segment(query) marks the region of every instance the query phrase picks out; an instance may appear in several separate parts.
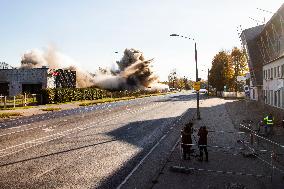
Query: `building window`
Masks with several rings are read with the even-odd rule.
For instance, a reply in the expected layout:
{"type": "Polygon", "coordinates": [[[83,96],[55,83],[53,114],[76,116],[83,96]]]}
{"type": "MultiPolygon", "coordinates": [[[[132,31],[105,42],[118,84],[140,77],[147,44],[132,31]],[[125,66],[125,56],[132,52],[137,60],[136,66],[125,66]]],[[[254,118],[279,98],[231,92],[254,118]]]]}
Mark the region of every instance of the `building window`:
{"type": "Polygon", "coordinates": [[[270,69],[268,69],[268,79],[270,79],[270,69]]]}
{"type": "Polygon", "coordinates": [[[274,106],[273,105],[273,90],[270,90],[270,105],[274,106]]]}
{"type": "Polygon", "coordinates": [[[267,74],[267,70],[265,70],[265,79],[269,78],[268,77],[267,74]]]}
{"type": "Polygon", "coordinates": [[[277,95],[277,91],[275,91],[274,94],[274,106],[277,106],[277,99],[278,101],[277,95]]]}
{"type": "Polygon", "coordinates": [[[282,108],[284,108],[284,88],[282,88],[282,108]]]}
{"type": "Polygon", "coordinates": [[[281,66],[281,77],[284,78],[284,64],[282,65],[281,66]]]}
{"type": "Polygon", "coordinates": [[[274,67],[274,78],[278,77],[277,76],[277,69],[278,68],[274,67]]]}
{"type": "Polygon", "coordinates": [[[267,92],[267,99],[266,97],[267,101],[267,104],[270,104],[270,91],[269,90],[265,91],[267,92]]]}
{"type": "Polygon", "coordinates": [[[280,102],[280,90],[278,90],[277,93],[277,98],[278,100],[277,107],[281,107],[280,102]]]}
{"type": "Polygon", "coordinates": [[[271,68],[271,75],[270,79],[273,79],[273,68],[271,68]]]}
{"type": "Polygon", "coordinates": [[[267,105],[268,103],[268,90],[265,90],[265,101],[267,105]]]}
{"type": "Polygon", "coordinates": [[[280,66],[278,66],[277,69],[277,76],[279,79],[280,75],[280,66]]]}
{"type": "Polygon", "coordinates": [[[263,79],[265,79],[265,69],[263,72],[263,79]]]}

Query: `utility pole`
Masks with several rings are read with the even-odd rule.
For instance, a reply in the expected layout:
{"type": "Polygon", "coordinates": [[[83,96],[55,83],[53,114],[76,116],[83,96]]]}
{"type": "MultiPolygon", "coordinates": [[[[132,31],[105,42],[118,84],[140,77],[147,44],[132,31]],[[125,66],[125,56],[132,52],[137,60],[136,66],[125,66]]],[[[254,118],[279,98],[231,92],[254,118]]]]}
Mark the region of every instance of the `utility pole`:
{"type": "MultiPolygon", "coordinates": [[[[176,34],[172,34],[169,36],[180,37],[187,39],[192,40],[194,41],[195,49],[195,55],[196,71],[196,82],[200,81],[199,80],[198,76],[197,61],[197,51],[196,42],[194,38],[184,36],[176,34]]],[[[196,91],[197,99],[197,118],[198,120],[202,119],[200,117],[199,102],[199,91],[196,91]]]]}
{"type": "MultiPolygon", "coordinates": [[[[196,70],[196,82],[198,82],[199,81],[198,76],[197,60],[197,52],[196,41],[195,43],[195,56],[196,70]]],[[[200,120],[201,118],[200,117],[199,102],[199,92],[197,89],[196,93],[197,97],[197,119],[200,120]]]]}
{"type": "Polygon", "coordinates": [[[209,69],[208,67],[208,71],[207,82],[207,87],[208,97],[209,95],[209,69]]]}

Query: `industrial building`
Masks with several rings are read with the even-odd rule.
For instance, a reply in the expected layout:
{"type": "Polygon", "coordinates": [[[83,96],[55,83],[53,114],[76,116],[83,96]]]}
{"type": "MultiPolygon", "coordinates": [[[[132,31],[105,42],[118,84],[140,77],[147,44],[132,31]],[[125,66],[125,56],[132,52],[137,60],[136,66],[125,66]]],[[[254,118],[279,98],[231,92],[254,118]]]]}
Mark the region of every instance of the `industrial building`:
{"type": "Polygon", "coordinates": [[[46,67],[38,68],[13,68],[7,65],[8,64],[1,63],[0,70],[0,95],[9,96],[15,96],[19,94],[26,93],[35,94],[39,93],[41,89],[50,88],[60,88],[58,87],[67,88],[76,88],[76,72],[74,71],[58,69],[59,70],[51,70],[46,67]]]}
{"type": "Polygon", "coordinates": [[[267,105],[277,109],[284,109],[284,18],[284,3],[266,24],[247,29],[242,32],[241,37],[243,44],[244,48],[246,49],[248,60],[251,77],[251,87],[252,92],[256,91],[258,95],[255,99],[267,105]]]}

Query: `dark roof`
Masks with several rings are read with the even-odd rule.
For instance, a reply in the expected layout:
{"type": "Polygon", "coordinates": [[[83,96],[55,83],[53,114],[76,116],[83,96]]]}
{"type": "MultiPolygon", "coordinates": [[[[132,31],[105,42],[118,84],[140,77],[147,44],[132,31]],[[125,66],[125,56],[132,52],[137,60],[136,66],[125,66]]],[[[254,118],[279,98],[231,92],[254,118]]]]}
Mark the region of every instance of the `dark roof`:
{"type": "Polygon", "coordinates": [[[278,59],[284,55],[284,50],[278,52],[275,50],[276,48],[271,46],[271,42],[267,44],[267,41],[271,41],[271,39],[267,40],[267,36],[273,39],[273,43],[275,43],[279,40],[271,37],[275,31],[282,32],[281,23],[280,19],[284,19],[284,2],[278,10],[265,25],[258,26],[247,29],[242,32],[241,36],[243,43],[247,50],[248,62],[252,80],[254,86],[262,85],[263,81],[263,74],[262,69],[264,64],[269,63],[274,60],[278,59]],[[263,49],[263,45],[266,47],[263,49]]]}
{"type": "Polygon", "coordinates": [[[276,44],[278,41],[278,39],[274,37],[274,32],[278,33],[278,35],[281,35],[283,31],[282,32],[281,20],[281,18],[283,23],[284,15],[284,2],[281,7],[278,10],[265,25],[263,29],[256,39],[258,44],[262,44],[266,47],[266,49],[263,53],[265,57],[263,57],[265,65],[281,57],[284,53],[284,49],[283,49],[279,51],[274,47],[272,47],[271,43],[276,44]],[[263,43],[262,43],[261,38],[263,39],[263,43]],[[270,41],[269,43],[267,42],[270,41]]]}
{"type": "Polygon", "coordinates": [[[256,38],[257,38],[264,28],[264,25],[254,27],[244,30],[241,35],[243,43],[246,44],[246,49],[248,57],[248,62],[251,78],[252,82],[254,86],[261,85],[262,85],[263,80],[262,75],[262,71],[263,61],[257,42],[256,38]]]}

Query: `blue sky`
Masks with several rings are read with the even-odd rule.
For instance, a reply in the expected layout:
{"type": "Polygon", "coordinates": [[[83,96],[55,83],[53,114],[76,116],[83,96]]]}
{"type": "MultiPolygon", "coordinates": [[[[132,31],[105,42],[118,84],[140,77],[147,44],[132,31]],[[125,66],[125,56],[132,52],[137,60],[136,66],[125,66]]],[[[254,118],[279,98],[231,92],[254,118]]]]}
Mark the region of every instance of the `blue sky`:
{"type": "MultiPolygon", "coordinates": [[[[80,0],[0,0],[0,62],[4,61],[13,66],[19,66],[22,53],[32,49],[43,49],[52,43],[62,53],[67,55],[77,61],[83,69],[93,72],[100,66],[111,66],[115,61],[120,59],[125,48],[135,48],[141,50],[147,58],[155,58],[154,67],[161,80],[166,80],[170,71],[175,68],[180,76],[186,76],[194,79],[195,72],[194,53],[194,42],[181,38],[168,37],[172,32],[196,38],[198,47],[198,63],[201,70],[205,70],[211,66],[211,60],[218,51],[224,49],[230,49],[235,46],[241,46],[237,33],[237,26],[242,25],[243,29],[257,25],[250,17],[261,20],[265,17],[267,21],[272,15],[268,13],[257,10],[257,8],[265,9],[274,12],[282,5],[283,0],[237,0],[164,0],[120,0],[80,0]],[[120,54],[114,54],[116,50],[120,54]]],[[[207,72],[200,71],[201,77],[206,78],[207,72]]]]}

